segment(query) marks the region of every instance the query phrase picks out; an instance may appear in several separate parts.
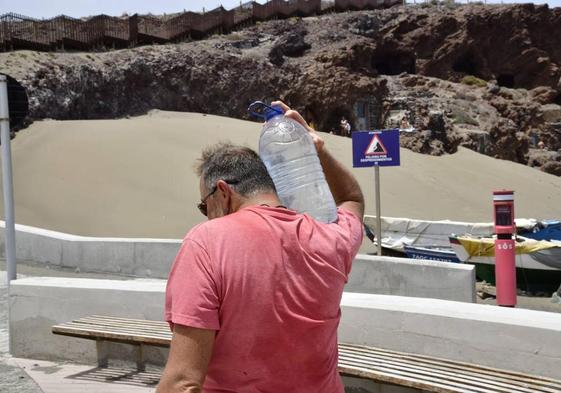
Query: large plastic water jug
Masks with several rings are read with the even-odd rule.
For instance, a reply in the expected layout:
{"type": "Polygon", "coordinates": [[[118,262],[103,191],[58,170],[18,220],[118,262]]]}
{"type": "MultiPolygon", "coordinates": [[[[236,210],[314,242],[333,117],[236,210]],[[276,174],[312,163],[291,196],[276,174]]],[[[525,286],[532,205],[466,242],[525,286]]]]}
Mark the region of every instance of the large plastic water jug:
{"type": "Polygon", "coordinates": [[[249,108],[250,113],[265,119],[259,142],[259,154],[265,165],[274,183],[279,197],[283,205],[300,213],[306,213],[321,222],[328,223],[335,221],[337,217],[337,210],[336,205],[326,180],[313,142],[307,130],[299,123],[289,118],[285,117],[281,108],[269,106],[261,102],[255,102],[249,108]]]}

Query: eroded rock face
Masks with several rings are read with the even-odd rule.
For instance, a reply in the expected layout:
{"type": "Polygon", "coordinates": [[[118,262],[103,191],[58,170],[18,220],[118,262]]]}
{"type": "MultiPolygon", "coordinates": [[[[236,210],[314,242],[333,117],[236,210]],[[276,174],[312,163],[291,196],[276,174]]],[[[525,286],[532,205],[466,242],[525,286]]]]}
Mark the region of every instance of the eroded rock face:
{"type": "Polygon", "coordinates": [[[336,131],[341,117],[349,119],[354,129],[358,128],[357,104],[368,103],[370,128],[396,127],[394,120],[405,122],[417,131],[402,134],[402,145],[418,152],[437,155],[455,152],[458,146],[465,146],[485,154],[542,168],[550,173],[558,173],[556,158],[534,159],[531,154],[539,141],[553,153],[561,148],[561,122],[558,118],[561,101],[561,10],[533,5],[495,6],[470,5],[450,8],[418,6],[398,7],[385,10],[331,14],[303,19],[294,18],[263,23],[228,35],[212,37],[204,41],[139,48],[101,53],[57,53],[17,52],[0,54],[0,68],[22,82],[29,91],[31,118],[80,119],[112,118],[145,113],[151,109],[202,112],[248,119],[246,108],[251,101],[281,98],[306,115],[318,130],[336,131]]]}
{"type": "Polygon", "coordinates": [[[527,163],[527,155],[530,143],[529,144],[529,139],[524,133],[519,132],[514,122],[508,121],[500,120],[498,124],[492,128],[490,134],[491,142],[488,154],[496,158],[504,159],[521,163],[527,163]]]}
{"type": "Polygon", "coordinates": [[[305,51],[311,48],[311,45],[306,42],[305,38],[307,31],[300,23],[295,29],[284,33],[273,47],[269,53],[269,61],[278,67],[284,63],[284,56],[295,57],[299,57],[303,55],[305,51]]]}
{"type": "Polygon", "coordinates": [[[561,176],[561,162],[559,161],[555,161],[549,160],[551,161],[546,162],[541,168],[544,172],[552,174],[557,176],[561,176]]]}
{"type": "Polygon", "coordinates": [[[418,72],[424,74],[446,79],[459,78],[466,74],[473,75],[486,80],[496,79],[499,85],[512,88],[533,88],[539,86],[555,87],[560,75],[561,53],[558,43],[558,38],[561,33],[561,11],[557,9],[551,10],[544,6],[537,6],[528,4],[515,7],[486,7],[482,6],[464,7],[439,18],[425,17],[423,26],[404,35],[405,40],[414,40],[420,62],[418,72]],[[421,37],[425,37],[429,42],[422,42],[421,37]]]}

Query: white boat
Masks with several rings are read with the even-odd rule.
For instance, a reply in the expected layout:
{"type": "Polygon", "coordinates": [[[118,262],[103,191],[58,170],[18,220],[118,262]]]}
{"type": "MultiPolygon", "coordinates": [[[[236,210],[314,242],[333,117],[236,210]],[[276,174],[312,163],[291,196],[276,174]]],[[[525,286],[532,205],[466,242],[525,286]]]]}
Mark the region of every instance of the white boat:
{"type": "MultiPolygon", "coordinates": [[[[381,217],[382,241],[382,246],[403,253],[405,246],[432,248],[450,248],[449,236],[454,235],[470,235],[476,237],[480,237],[491,236],[494,232],[494,226],[492,222],[484,223],[476,223],[445,220],[433,221],[403,218],[385,217],[381,217]]],[[[525,235],[528,237],[541,233],[543,229],[548,227],[547,222],[544,226],[543,222],[533,219],[515,219],[518,232],[522,231],[533,235],[525,235]]],[[[369,228],[372,233],[375,233],[376,223],[376,216],[364,215],[364,224],[369,228]]]]}
{"type": "MultiPolygon", "coordinates": [[[[433,221],[403,218],[385,217],[381,217],[382,241],[382,246],[391,249],[395,251],[404,252],[404,246],[429,247],[433,247],[450,248],[449,236],[453,234],[471,234],[475,236],[483,236],[493,234],[493,226],[490,222],[482,224],[478,223],[457,222],[448,220],[433,221]]],[[[372,233],[376,233],[376,216],[364,215],[364,224],[370,229],[372,233]]]]}

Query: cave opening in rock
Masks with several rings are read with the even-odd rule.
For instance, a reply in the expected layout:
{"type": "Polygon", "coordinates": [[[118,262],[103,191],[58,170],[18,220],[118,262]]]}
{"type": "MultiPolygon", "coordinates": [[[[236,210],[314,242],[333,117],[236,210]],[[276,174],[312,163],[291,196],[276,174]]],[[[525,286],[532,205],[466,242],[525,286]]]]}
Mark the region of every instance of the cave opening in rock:
{"type": "Polygon", "coordinates": [[[497,78],[497,82],[499,86],[510,88],[514,88],[515,86],[515,79],[514,75],[510,74],[500,74],[497,78]]]}
{"type": "Polygon", "coordinates": [[[383,53],[376,56],[373,60],[372,65],[379,75],[398,75],[402,73],[415,74],[416,72],[415,58],[412,54],[406,53],[383,53]]]}
{"type": "Polygon", "coordinates": [[[480,76],[479,67],[476,60],[475,56],[470,51],[457,59],[452,66],[453,71],[468,74],[466,75],[480,76]]]}
{"type": "Polygon", "coordinates": [[[561,105],[561,93],[558,93],[556,97],[553,99],[553,103],[558,104],[556,105],[561,105]]]}
{"type": "Polygon", "coordinates": [[[351,125],[351,129],[354,130],[356,129],[356,121],[352,115],[353,113],[351,108],[343,107],[336,107],[338,108],[333,108],[328,112],[329,114],[325,121],[325,131],[331,132],[336,135],[341,135],[341,121],[344,117],[351,125]]]}

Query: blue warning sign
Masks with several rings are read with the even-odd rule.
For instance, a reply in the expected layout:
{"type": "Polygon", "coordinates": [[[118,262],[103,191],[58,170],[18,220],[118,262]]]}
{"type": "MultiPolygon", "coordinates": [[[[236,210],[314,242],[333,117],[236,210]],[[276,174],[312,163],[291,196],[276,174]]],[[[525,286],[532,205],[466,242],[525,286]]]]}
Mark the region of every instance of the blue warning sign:
{"type": "Polygon", "coordinates": [[[399,129],[390,129],[392,130],[372,131],[361,131],[353,132],[352,136],[353,156],[353,167],[389,166],[400,166],[399,133],[399,129]]]}

